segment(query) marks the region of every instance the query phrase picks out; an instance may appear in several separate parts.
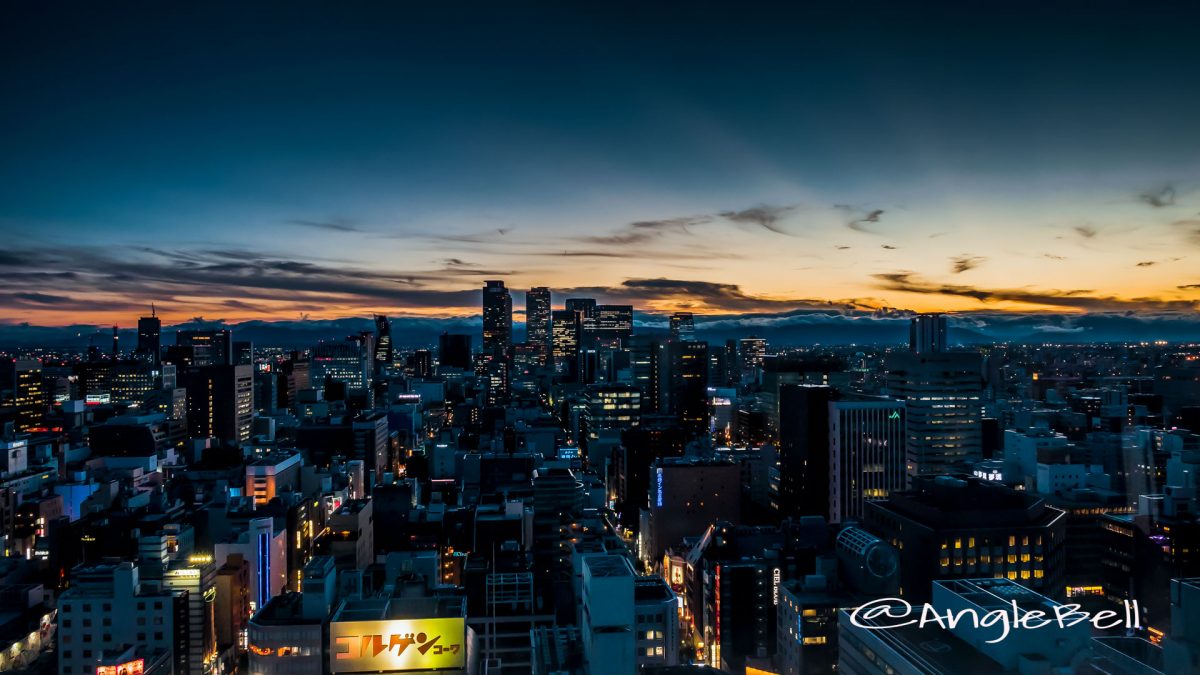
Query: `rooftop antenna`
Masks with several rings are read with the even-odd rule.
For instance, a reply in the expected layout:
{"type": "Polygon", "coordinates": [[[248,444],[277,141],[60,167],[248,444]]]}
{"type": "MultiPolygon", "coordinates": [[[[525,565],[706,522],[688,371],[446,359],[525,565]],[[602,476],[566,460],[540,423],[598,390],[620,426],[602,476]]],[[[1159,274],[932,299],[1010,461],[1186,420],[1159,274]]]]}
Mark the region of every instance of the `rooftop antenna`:
{"type": "Polygon", "coordinates": [[[156,312],[155,305],[152,301],[151,305],[152,313],[152,318],[156,316],[156,312]]]}

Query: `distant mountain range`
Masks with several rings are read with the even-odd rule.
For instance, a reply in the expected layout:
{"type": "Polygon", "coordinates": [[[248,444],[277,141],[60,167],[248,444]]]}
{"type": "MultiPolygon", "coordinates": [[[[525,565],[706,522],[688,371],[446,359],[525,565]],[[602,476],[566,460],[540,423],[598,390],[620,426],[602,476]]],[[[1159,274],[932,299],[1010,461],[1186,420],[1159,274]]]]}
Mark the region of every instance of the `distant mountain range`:
{"type": "MultiPolygon", "coordinates": [[[[999,312],[952,314],[950,342],[968,344],[1003,342],[1040,342],[1073,343],[1135,341],[1200,342],[1200,314],[1020,314],[999,312]]],[[[898,344],[907,341],[908,321],[913,313],[902,310],[879,310],[871,312],[834,312],[800,310],[782,313],[709,316],[696,316],[697,337],[714,342],[751,335],[766,338],[773,346],[807,346],[819,344],[852,344],[875,345],[898,344]]],[[[163,344],[173,344],[175,331],[181,328],[226,327],[234,330],[235,339],[252,341],[257,345],[304,347],[325,340],[339,340],[350,334],[375,329],[371,318],[346,318],[331,320],[250,321],[230,324],[220,321],[195,321],[163,328],[163,344]]],[[[37,326],[24,323],[0,323],[0,350],[34,347],[84,350],[91,342],[106,350],[111,346],[111,327],[89,325],[37,326]]],[[[422,347],[435,345],[441,332],[473,334],[477,345],[482,322],[478,316],[445,318],[393,317],[393,342],[398,346],[422,347]]],[[[638,333],[666,333],[667,315],[639,312],[634,318],[638,333]]],[[[131,328],[118,332],[122,347],[136,343],[136,331],[131,328]]],[[[523,340],[523,324],[515,324],[516,340],[523,340]]]]}

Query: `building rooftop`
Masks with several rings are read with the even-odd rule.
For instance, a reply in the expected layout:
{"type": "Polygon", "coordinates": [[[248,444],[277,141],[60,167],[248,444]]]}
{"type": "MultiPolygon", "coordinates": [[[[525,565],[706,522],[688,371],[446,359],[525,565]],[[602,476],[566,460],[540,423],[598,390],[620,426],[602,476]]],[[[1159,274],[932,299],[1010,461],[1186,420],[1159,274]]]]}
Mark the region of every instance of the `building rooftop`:
{"type": "MultiPolygon", "coordinates": [[[[930,675],[960,675],[965,672],[974,675],[989,675],[1007,672],[1003,667],[948,631],[933,625],[921,627],[917,624],[904,625],[892,619],[876,620],[859,615],[856,620],[861,625],[878,627],[868,633],[864,630],[858,635],[868,635],[882,642],[889,648],[915,664],[921,672],[930,675]]],[[[839,618],[839,625],[852,626],[849,613],[843,609],[839,618]]]]}
{"type": "Polygon", "coordinates": [[[402,598],[376,598],[357,600],[345,600],[334,615],[331,621],[357,621],[403,619],[442,618],[460,618],[465,616],[465,599],[461,597],[404,597],[402,598]]]}
{"type": "Polygon", "coordinates": [[[624,556],[616,555],[597,555],[586,558],[585,563],[592,577],[604,577],[635,576],[632,566],[624,556]]]}

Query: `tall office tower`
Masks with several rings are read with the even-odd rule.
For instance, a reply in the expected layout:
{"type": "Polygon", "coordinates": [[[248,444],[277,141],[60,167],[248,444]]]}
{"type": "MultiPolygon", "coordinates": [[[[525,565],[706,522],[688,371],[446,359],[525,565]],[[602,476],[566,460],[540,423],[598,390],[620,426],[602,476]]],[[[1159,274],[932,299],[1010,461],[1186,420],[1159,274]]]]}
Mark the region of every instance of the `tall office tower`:
{"type": "Polygon", "coordinates": [[[375,326],[375,347],[373,357],[374,365],[373,369],[376,374],[382,374],[393,361],[393,346],[390,321],[387,316],[377,314],[374,318],[375,326]]]}
{"type": "Polygon", "coordinates": [[[642,411],[641,392],[637,387],[625,384],[600,384],[589,386],[585,392],[586,406],[583,411],[582,422],[585,433],[585,445],[599,439],[599,432],[603,430],[618,429],[623,430],[635,427],[640,423],[642,411]]]}
{"type": "Polygon", "coordinates": [[[862,522],[867,530],[899,548],[901,587],[905,600],[915,603],[929,599],[932,581],[951,578],[968,579],[1005,577],[1057,599],[1064,596],[1066,513],[1047,504],[1040,496],[973,478],[964,480],[945,476],[916,478],[911,491],[894,493],[885,500],[865,502],[862,522]]]}
{"type": "Polygon", "coordinates": [[[596,314],[597,306],[596,300],[591,298],[571,298],[564,301],[564,307],[566,310],[579,312],[583,318],[594,318],[596,314]]]}
{"type": "Polygon", "coordinates": [[[661,340],[648,336],[636,336],[630,339],[629,351],[630,369],[632,383],[641,390],[642,412],[647,413],[657,413],[664,412],[668,409],[664,401],[668,393],[667,378],[668,369],[665,347],[661,340]]]}
{"type": "Polygon", "coordinates": [[[627,343],[633,333],[633,307],[629,305],[596,305],[594,309],[594,329],[597,342],[604,346],[617,348],[627,343]]]}
{"type": "Polygon", "coordinates": [[[551,290],[547,287],[533,287],[526,294],[526,319],[527,343],[534,346],[540,360],[541,365],[545,366],[549,364],[550,358],[551,315],[551,290]]]}
{"type": "Polygon", "coordinates": [[[908,476],[969,472],[972,464],[982,459],[982,404],[984,388],[982,355],[974,352],[893,353],[887,360],[887,388],[890,396],[905,400],[906,406],[908,476]]]}
{"type": "Polygon", "coordinates": [[[195,438],[214,437],[223,442],[244,443],[250,439],[253,416],[253,367],[248,365],[194,367],[183,370],[179,378],[181,386],[187,390],[187,420],[189,435],[195,438]]]}
{"type": "Polygon", "coordinates": [[[343,342],[322,343],[313,348],[310,364],[310,380],[314,388],[324,387],[326,379],[344,383],[349,389],[364,389],[368,387],[371,379],[369,371],[371,360],[371,353],[366,344],[355,336],[343,342]]]}
{"type": "Polygon", "coordinates": [[[0,359],[0,405],[5,405],[9,400],[16,411],[15,429],[19,431],[44,426],[49,399],[42,376],[42,364],[36,359],[14,359],[0,359]]]}
{"type": "Polygon", "coordinates": [[[566,309],[552,311],[552,343],[551,354],[555,371],[571,380],[577,379],[579,366],[578,358],[581,341],[582,325],[582,316],[580,312],[575,310],[566,309]]]}
{"type": "Polygon", "coordinates": [[[722,379],[724,386],[736,386],[740,380],[740,369],[738,364],[739,360],[738,355],[738,340],[732,339],[728,339],[725,343],[724,351],[725,357],[725,372],[722,379]]]}
{"type": "Polygon", "coordinates": [[[775,505],[781,517],[795,518],[806,515],[820,515],[829,519],[830,471],[829,417],[830,403],[836,396],[836,390],[827,386],[787,384],[779,386],[779,493],[775,505]]]}
{"type": "Polygon", "coordinates": [[[414,351],[408,360],[409,369],[412,375],[419,378],[425,378],[430,377],[434,374],[433,365],[433,355],[428,349],[419,349],[414,351]]]}
{"type": "Polygon", "coordinates": [[[947,320],[944,314],[921,314],[912,318],[910,324],[910,351],[917,354],[926,354],[946,351],[947,342],[947,320]]]}
{"type": "Polygon", "coordinates": [[[906,485],[904,402],[883,398],[854,397],[831,402],[828,407],[830,488],[829,521],[838,523],[860,518],[866,501],[884,499],[894,492],[904,490],[906,485]]]}
{"type": "Polygon", "coordinates": [[[252,341],[236,341],[232,343],[233,351],[233,365],[254,365],[254,349],[252,341]]]}
{"type": "Polygon", "coordinates": [[[217,569],[210,554],[199,554],[172,563],[161,579],[164,589],[184,593],[187,606],[185,640],[179,644],[175,658],[177,674],[204,675],[211,672],[217,654],[214,605],[217,569]]]}
{"type": "Polygon", "coordinates": [[[692,312],[677,312],[670,317],[670,337],[671,341],[689,341],[695,339],[695,333],[694,318],[692,312]]]}
{"type": "Polygon", "coordinates": [[[112,346],[111,357],[113,361],[119,360],[119,330],[117,325],[113,325],[112,330],[112,346]]]}
{"type": "Polygon", "coordinates": [[[677,341],[669,344],[671,360],[670,383],[670,410],[677,418],[679,424],[689,438],[695,438],[704,435],[708,429],[708,343],[701,341],[677,341]]]}
{"type": "Polygon", "coordinates": [[[157,366],[161,361],[161,320],[153,315],[149,317],[141,317],[138,321],[138,337],[136,353],[137,358],[148,361],[157,366]]]}
{"type": "Polygon", "coordinates": [[[767,342],[764,338],[751,337],[739,339],[738,344],[738,366],[741,383],[753,382],[756,377],[757,370],[762,364],[767,351],[767,342]]]}
{"type": "Polygon", "coordinates": [[[468,371],[472,369],[472,337],[467,334],[452,334],[444,332],[439,336],[439,348],[438,359],[439,367],[446,368],[453,368],[468,371]]]}
{"type": "Polygon", "coordinates": [[[483,290],[482,313],[483,324],[482,337],[482,348],[485,356],[505,359],[512,344],[512,297],[502,281],[488,280],[483,290]]]}
{"type": "Polygon", "coordinates": [[[224,329],[215,330],[179,330],[176,339],[176,345],[192,348],[192,365],[201,366],[234,365],[233,358],[234,354],[231,331],[224,329]]]}

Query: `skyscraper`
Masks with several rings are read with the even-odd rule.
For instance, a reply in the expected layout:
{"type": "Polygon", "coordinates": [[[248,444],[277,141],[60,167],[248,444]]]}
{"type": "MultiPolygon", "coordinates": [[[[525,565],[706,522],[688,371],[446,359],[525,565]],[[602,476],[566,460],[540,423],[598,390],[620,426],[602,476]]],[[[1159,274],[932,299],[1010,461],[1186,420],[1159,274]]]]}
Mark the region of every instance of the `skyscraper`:
{"type": "Polygon", "coordinates": [[[555,370],[571,379],[575,379],[578,374],[578,356],[581,342],[582,324],[582,317],[580,312],[568,309],[552,311],[552,357],[555,370]]]}
{"type": "Polygon", "coordinates": [[[224,329],[198,329],[196,330],[181,330],[177,332],[176,345],[190,347],[192,351],[192,366],[234,365],[233,356],[232,336],[231,331],[224,329]]]}
{"type": "Polygon", "coordinates": [[[453,368],[468,371],[472,370],[471,341],[471,336],[466,334],[452,334],[445,332],[439,336],[439,348],[438,357],[439,367],[446,368],[453,368]]]}
{"type": "Polygon", "coordinates": [[[926,354],[946,351],[947,321],[945,314],[921,314],[912,318],[910,324],[910,351],[916,354],[926,354]]]}
{"type": "Polygon", "coordinates": [[[829,404],[835,397],[837,391],[828,386],[785,384],[779,387],[779,493],[776,506],[781,516],[793,518],[804,515],[829,516],[830,471],[829,432],[829,404]]]}
{"type": "Polygon", "coordinates": [[[596,340],[603,345],[615,347],[626,344],[633,334],[633,307],[629,305],[597,305],[594,310],[596,340]]]}
{"type": "Polygon", "coordinates": [[[757,369],[761,366],[767,350],[767,342],[764,338],[750,337],[740,339],[738,343],[738,365],[740,381],[744,383],[754,381],[757,369]]]}
{"type": "Polygon", "coordinates": [[[692,312],[677,312],[670,317],[670,337],[671,341],[687,341],[695,339],[695,333],[694,318],[692,312]]]}
{"type": "Polygon", "coordinates": [[[15,427],[18,432],[41,426],[45,423],[46,411],[49,400],[43,379],[41,362],[34,359],[5,359],[0,362],[0,400],[10,397],[16,412],[15,427]]]}
{"type": "Polygon", "coordinates": [[[219,441],[233,443],[245,443],[250,439],[253,416],[253,365],[219,365],[184,369],[180,377],[181,384],[187,391],[187,419],[189,435],[197,438],[216,437],[219,441]]]}
{"type": "Polygon", "coordinates": [[[526,294],[526,320],[527,342],[536,349],[542,365],[547,365],[549,361],[550,349],[551,321],[551,290],[547,287],[533,287],[526,294]]]}
{"type": "Polygon", "coordinates": [[[966,472],[970,470],[970,465],[982,458],[982,409],[983,389],[982,356],[974,352],[893,353],[887,360],[887,387],[889,395],[906,401],[908,472],[910,476],[966,472]]]}
{"type": "Polygon", "coordinates": [[[393,349],[390,320],[385,315],[376,315],[374,319],[376,328],[376,340],[373,358],[374,362],[374,371],[377,375],[382,373],[384,369],[393,362],[393,349]]]}
{"type": "Polygon", "coordinates": [[[483,290],[482,313],[483,322],[482,339],[483,354],[490,357],[505,358],[512,343],[512,297],[502,280],[488,280],[483,290]]]}
{"type": "Polygon", "coordinates": [[[137,358],[148,361],[157,366],[161,361],[161,320],[153,315],[149,317],[141,317],[138,321],[138,336],[136,354],[137,358]]]}
{"type": "Polygon", "coordinates": [[[669,348],[671,359],[670,384],[670,408],[687,436],[694,438],[704,435],[708,428],[708,343],[701,341],[678,341],[670,343],[669,348]]]}
{"type": "Polygon", "coordinates": [[[904,403],[892,399],[872,397],[856,397],[830,402],[828,406],[830,490],[829,518],[832,523],[861,518],[865,501],[885,499],[892,493],[905,490],[906,482],[904,403]]]}

